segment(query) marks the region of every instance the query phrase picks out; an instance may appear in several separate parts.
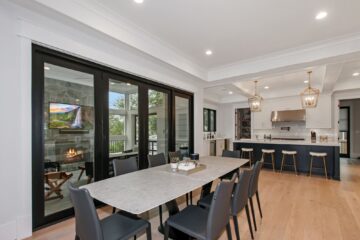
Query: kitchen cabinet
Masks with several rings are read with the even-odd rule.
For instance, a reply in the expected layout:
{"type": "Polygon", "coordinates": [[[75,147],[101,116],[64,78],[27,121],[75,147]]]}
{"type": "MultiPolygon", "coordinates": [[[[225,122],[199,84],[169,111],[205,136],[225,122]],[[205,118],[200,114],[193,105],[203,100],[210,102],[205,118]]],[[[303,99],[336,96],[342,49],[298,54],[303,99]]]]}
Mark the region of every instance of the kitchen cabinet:
{"type": "Polygon", "coordinates": [[[261,130],[272,129],[271,116],[271,110],[263,108],[261,112],[253,112],[252,115],[252,122],[251,122],[253,129],[257,130],[261,130]]]}
{"type": "Polygon", "coordinates": [[[332,127],[332,104],[331,96],[329,95],[322,95],[324,96],[320,96],[317,107],[312,109],[306,109],[306,128],[313,129],[333,128],[332,127]]]}

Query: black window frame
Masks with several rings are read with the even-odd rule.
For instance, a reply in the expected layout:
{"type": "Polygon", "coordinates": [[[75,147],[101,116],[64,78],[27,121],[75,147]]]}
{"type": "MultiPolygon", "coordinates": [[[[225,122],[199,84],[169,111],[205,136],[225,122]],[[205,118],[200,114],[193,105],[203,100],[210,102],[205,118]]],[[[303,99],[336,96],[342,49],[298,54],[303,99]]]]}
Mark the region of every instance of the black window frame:
{"type": "Polygon", "coordinates": [[[217,124],[217,115],[216,110],[208,108],[203,108],[203,132],[216,132],[217,130],[216,126],[217,124]],[[214,120],[213,125],[210,118],[211,113],[215,114],[214,115],[214,120]],[[205,126],[207,125],[209,129],[205,129],[205,126]],[[205,116],[207,116],[207,120],[206,122],[205,116]]]}

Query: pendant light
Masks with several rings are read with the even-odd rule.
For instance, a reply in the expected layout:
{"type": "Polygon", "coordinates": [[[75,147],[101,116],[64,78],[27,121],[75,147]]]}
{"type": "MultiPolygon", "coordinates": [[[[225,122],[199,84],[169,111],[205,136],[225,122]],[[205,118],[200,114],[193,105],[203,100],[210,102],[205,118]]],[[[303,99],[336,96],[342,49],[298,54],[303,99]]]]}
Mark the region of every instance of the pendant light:
{"type": "Polygon", "coordinates": [[[251,112],[260,112],[261,110],[261,103],[263,99],[262,98],[257,92],[257,82],[259,81],[254,81],[255,85],[255,87],[254,96],[250,97],[248,100],[249,105],[251,112]]]}
{"type": "Polygon", "coordinates": [[[302,108],[315,108],[317,105],[318,100],[320,91],[318,89],[314,88],[311,87],[311,75],[312,71],[309,71],[308,74],[308,87],[300,94],[301,98],[302,108]]]}

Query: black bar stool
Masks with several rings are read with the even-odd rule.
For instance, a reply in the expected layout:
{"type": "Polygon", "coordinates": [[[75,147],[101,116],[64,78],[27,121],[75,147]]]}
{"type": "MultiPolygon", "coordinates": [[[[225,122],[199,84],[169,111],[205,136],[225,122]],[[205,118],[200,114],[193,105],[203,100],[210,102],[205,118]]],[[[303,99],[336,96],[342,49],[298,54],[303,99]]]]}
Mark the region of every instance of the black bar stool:
{"type": "Polygon", "coordinates": [[[274,158],[275,150],[273,149],[262,149],[262,158],[261,158],[263,162],[263,164],[271,164],[274,172],[275,172],[275,156],[274,158]],[[264,161],[266,156],[266,154],[270,154],[271,156],[271,161],[272,159],[271,163],[267,162],[264,161]]]}
{"type": "Polygon", "coordinates": [[[252,163],[253,159],[252,161],[253,157],[253,148],[241,148],[241,158],[244,158],[246,154],[248,158],[246,159],[249,159],[249,165],[252,166],[253,162],[252,163]]]}
{"type": "Polygon", "coordinates": [[[296,159],[297,151],[291,151],[283,150],[282,153],[281,172],[280,170],[281,173],[283,169],[283,166],[289,166],[294,167],[295,174],[297,175],[296,159]],[[286,156],[292,156],[293,161],[293,165],[285,164],[286,156]]]}
{"type": "MultiPolygon", "coordinates": [[[[322,158],[323,162],[324,170],[326,179],[328,178],[327,175],[327,170],[326,161],[327,153],[321,152],[310,152],[311,159],[310,164],[309,176],[311,177],[312,170],[313,166],[313,161],[314,157],[322,158]]],[[[322,169],[321,167],[320,169],[322,169]]]]}

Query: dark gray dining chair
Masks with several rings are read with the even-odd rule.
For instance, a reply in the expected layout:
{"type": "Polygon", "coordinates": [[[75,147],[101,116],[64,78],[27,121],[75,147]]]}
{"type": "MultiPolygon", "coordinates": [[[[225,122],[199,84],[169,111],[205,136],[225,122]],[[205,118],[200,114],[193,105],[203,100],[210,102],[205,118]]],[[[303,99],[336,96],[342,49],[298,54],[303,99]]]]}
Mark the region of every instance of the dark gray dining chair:
{"type": "Polygon", "coordinates": [[[165,159],[165,154],[163,153],[158,153],[160,154],[152,155],[148,155],[148,166],[149,168],[154,167],[156,167],[162,165],[167,164],[166,157],[165,159]]]}
{"type": "MultiPolygon", "coordinates": [[[[237,240],[240,240],[240,236],[237,216],[245,207],[247,218],[248,224],[252,239],[254,239],[249,210],[248,203],[248,196],[250,181],[254,171],[253,167],[253,169],[245,170],[240,174],[238,183],[235,186],[232,199],[231,208],[230,214],[233,218],[237,240]]],[[[213,196],[213,192],[211,194],[202,199],[199,200],[198,205],[207,209],[211,207],[213,196]]]]}
{"type": "Polygon", "coordinates": [[[138,170],[137,159],[136,157],[129,157],[131,158],[123,159],[116,159],[112,160],[114,175],[115,176],[123,175],[124,174],[133,172],[138,170]]]}
{"type": "Polygon", "coordinates": [[[170,217],[165,224],[165,232],[164,239],[168,240],[169,231],[170,227],[178,230],[194,238],[204,240],[214,240],[219,238],[226,228],[228,239],[232,239],[229,220],[229,216],[231,197],[236,176],[235,173],[233,177],[230,181],[226,180],[220,182],[217,187],[213,196],[213,203],[211,205],[209,210],[194,205],[188,206],[177,214],[170,217]]]}
{"type": "Polygon", "coordinates": [[[231,151],[229,150],[223,150],[222,155],[222,157],[238,158],[242,157],[241,156],[241,152],[238,150],[231,151]]]}
{"type": "MultiPolygon", "coordinates": [[[[241,152],[237,150],[233,151],[227,150],[223,150],[222,155],[222,157],[239,158],[240,158],[241,152]]],[[[212,183],[213,182],[209,182],[202,187],[200,195],[200,198],[203,198],[211,193],[212,183]]],[[[239,173],[239,169],[236,169],[220,177],[221,181],[222,179],[226,179],[230,180],[234,173],[239,173]]]]}
{"type": "MultiPolygon", "coordinates": [[[[239,158],[240,160],[241,152],[238,150],[231,151],[229,150],[223,150],[222,155],[222,157],[237,158],[239,158]]],[[[234,173],[238,173],[239,175],[239,169],[235,169],[237,170],[234,170],[220,177],[220,179],[231,179],[231,177],[232,177],[234,173]]]]}
{"type": "Polygon", "coordinates": [[[250,180],[249,192],[248,196],[249,198],[250,204],[253,220],[255,231],[257,231],[257,228],[255,215],[253,203],[253,196],[256,195],[257,202],[261,218],[263,217],[261,208],[259,195],[258,186],[259,178],[261,169],[263,165],[263,161],[257,161],[254,166],[254,171],[250,180]]]}
{"type": "MultiPolygon", "coordinates": [[[[123,159],[116,159],[112,160],[113,169],[114,173],[114,176],[119,176],[128,173],[134,172],[138,170],[137,159],[136,157],[129,157],[131,158],[123,159]]],[[[115,213],[116,209],[117,208],[113,207],[113,211],[111,212],[115,213]]]]}
{"type": "Polygon", "coordinates": [[[75,240],[111,240],[115,239],[120,240],[127,240],[145,231],[147,236],[147,240],[151,240],[151,225],[148,221],[138,218],[127,217],[119,214],[112,214],[112,215],[100,220],[97,214],[93,200],[86,189],[80,189],[76,188],[69,182],[68,187],[70,193],[70,197],[74,207],[75,212],[76,234],[75,240]]]}

